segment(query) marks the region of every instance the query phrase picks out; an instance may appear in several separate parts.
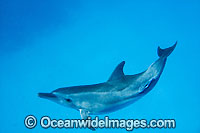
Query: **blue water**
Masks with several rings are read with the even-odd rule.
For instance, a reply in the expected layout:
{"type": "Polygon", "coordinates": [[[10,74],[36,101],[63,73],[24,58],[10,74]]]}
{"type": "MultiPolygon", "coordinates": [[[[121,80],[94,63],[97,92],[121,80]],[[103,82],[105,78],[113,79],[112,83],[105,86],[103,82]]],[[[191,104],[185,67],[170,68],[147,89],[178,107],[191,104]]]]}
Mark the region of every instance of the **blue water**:
{"type": "MultiPolygon", "coordinates": [[[[0,83],[1,95],[0,100],[1,106],[0,133],[11,133],[16,132],[23,133],[27,132],[40,133],[87,132],[91,130],[85,129],[43,129],[39,124],[33,129],[27,129],[24,125],[24,120],[27,115],[31,114],[35,116],[39,119],[43,116],[46,115],[56,119],[80,119],[79,112],[69,108],[64,107],[44,99],[40,99],[37,95],[38,92],[50,92],[57,88],[66,86],[90,84],[102,82],[106,81],[117,64],[124,60],[126,61],[124,70],[125,74],[133,74],[141,72],[145,69],[158,58],[156,51],[158,46],[164,48],[173,45],[177,39],[179,43],[173,53],[169,56],[163,73],[159,81],[153,90],[137,102],[119,111],[108,114],[109,117],[115,119],[176,119],[176,129],[133,129],[137,133],[149,132],[176,133],[200,133],[200,127],[199,123],[200,115],[200,89],[199,85],[200,65],[199,61],[200,55],[199,48],[200,50],[200,2],[197,0],[187,0],[151,1],[137,0],[119,1],[67,0],[54,1],[52,0],[29,0],[9,0],[11,1],[0,0],[0,83]]],[[[98,132],[125,132],[125,129],[97,129],[98,132]]],[[[101,115],[101,119],[106,115],[101,115]]]]}

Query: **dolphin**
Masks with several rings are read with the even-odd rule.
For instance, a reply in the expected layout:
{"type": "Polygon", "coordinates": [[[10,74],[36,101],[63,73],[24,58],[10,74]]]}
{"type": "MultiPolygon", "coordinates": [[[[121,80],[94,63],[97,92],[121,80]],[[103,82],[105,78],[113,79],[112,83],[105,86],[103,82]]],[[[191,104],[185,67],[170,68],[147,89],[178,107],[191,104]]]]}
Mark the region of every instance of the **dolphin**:
{"type": "Polygon", "coordinates": [[[55,90],[50,93],[38,93],[39,97],[47,99],[57,103],[74,109],[79,111],[82,119],[87,119],[89,115],[95,115],[104,114],[116,111],[133,103],[148,93],[155,86],[159,79],[162,73],[168,57],[172,52],[176,48],[177,42],[172,46],[165,49],[158,47],[157,52],[159,58],[153,63],[148,67],[148,69],[140,73],[133,75],[124,75],[123,68],[125,64],[125,61],[122,61],[115,69],[112,73],[110,77],[106,82],[90,85],[85,85],[59,88],[55,90]]]}

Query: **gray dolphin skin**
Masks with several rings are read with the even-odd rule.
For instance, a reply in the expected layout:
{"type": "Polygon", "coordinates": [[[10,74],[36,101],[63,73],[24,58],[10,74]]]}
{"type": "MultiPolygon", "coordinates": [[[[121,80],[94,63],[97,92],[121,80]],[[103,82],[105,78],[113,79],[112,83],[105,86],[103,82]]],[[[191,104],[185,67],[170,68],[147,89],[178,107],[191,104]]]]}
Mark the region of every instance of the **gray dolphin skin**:
{"type": "Polygon", "coordinates": [[[89,115],[96,115],[109,113],[120,109],[135,102],[137,100],[148,93],[155,86],[161,75],[165,66],[167,58],[172,52],[175,49],[177,42],[172,46],[165,49],[158,48],[157,52],[159,57],[155,62],[151,64],[147,70],[138,74],[132,75],[124,75],[123,68],[126,61],[122,61],[115,69],[108,80],[108,81],[102,83],[90,85],[85,85],[69,87],[60,88],[55,90],[50,93],[38,93],[39,97],[47,99],[57,103],[74,109],[79,111],[82,119],[87,119],[89,115]]]}

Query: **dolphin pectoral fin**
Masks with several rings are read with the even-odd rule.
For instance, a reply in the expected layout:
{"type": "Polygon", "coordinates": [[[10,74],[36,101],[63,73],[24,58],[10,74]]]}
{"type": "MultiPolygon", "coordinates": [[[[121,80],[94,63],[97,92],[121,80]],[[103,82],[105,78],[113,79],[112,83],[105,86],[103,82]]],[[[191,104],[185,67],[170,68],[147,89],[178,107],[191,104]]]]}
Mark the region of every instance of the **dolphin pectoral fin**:
{"type": "Polygon", "coordinates": [[[172,53],[175,48],[177,44],[177,40],[174,45],[170,47],[165,49],[160,49],[162,48],[158,47],[157,52],[159,57],[167,57],[172,53]]]}
{"type": "MultiPolygon", "coordinates": [[[[85,120],[88,119],[89,113],[89,111],[83,109],[79,109],[80,111],[81,118],[85,120]]],[[[91,125],[88,125],[88,128],[91,130],[95,131],[95,127],[94,129],[91,125]]]]}
{"type": "Polygon", "coordinates": [[[125,61],[122,61],[115,69],[111,75],[108,81],[116,80],[121,78],[124,77],[123,66],[124,68],[125,61]]]}
{"type": "Polygon", "coordinates": [[[80,114],[82,119],[87,119],[89,115],[89,112],[83,109],[80,109],[80,114]]]}

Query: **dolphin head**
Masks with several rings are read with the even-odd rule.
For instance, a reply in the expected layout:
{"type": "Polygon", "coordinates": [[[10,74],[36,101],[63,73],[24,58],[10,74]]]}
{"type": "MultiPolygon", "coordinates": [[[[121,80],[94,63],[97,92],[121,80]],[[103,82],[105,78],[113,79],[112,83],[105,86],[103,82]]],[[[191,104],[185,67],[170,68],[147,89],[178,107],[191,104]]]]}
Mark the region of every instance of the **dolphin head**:
{"type": "Polygon", "coordinates": [[[38,93],[38,96],[41,98],[48,99],[49,100],[68,107],[73,107],[73,103],[72,99],[71,99],[66,96],[64,96],[59,93],[55,92],[50,92],[52,93],[38,93]]]}

